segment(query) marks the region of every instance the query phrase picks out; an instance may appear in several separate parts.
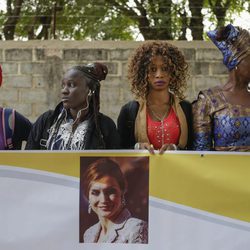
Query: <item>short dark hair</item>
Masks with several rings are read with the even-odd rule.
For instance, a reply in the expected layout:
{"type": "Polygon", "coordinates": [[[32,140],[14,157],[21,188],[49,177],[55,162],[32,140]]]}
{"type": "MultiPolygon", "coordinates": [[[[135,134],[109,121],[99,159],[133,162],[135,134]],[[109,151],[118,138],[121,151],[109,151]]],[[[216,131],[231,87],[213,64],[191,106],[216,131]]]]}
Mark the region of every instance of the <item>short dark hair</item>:
{"type": "Polygon", "coordinates": [[[105,176],[109,176],[114,178],[117,182],[123,194],[126,190],[126,181],[124,176],[118,164],[114,161],[108,158],[102,158],[97,160],[90,164],[84,173],[83,178],[83,188],[84,194],[88,199],[88,195],[91,183],[93,181],[99,180],[105,176]]]}

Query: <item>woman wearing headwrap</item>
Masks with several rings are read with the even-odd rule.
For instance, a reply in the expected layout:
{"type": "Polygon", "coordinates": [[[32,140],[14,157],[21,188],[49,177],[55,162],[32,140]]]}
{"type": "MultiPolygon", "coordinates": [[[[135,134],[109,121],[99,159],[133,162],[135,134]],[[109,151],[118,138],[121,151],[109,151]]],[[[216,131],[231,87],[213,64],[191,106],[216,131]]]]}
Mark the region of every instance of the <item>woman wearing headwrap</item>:
{"type": "Polygon", "coordinates": [[[218,30],[208,32],[208,36],[223,54],[223,62],[229,70],[229,76],[225,86],[219,86],[200,92],[197,101],[193,102],[194,125],[194,149],[199,150],[239,151],[250,151],[250,33],[246,30],[230,24],[218,30]]]}
{"type": "Polygon", "coordinates": [[[115,124],[112,119],[99,112],[100,102],[100,81],[105,79],[108,72],[108,70],[106,66],[100,63],[96,63],[83,66],[77,66],[73,67],[66,72],[62,81],[61,97],[61,104],[60,102],[54,111],[48,111],[39,117],[35,123],[30,134],[26,147],[26,149],[68,150],[101,149],[114,149],[119,147],[119,139],[115,124]]]}

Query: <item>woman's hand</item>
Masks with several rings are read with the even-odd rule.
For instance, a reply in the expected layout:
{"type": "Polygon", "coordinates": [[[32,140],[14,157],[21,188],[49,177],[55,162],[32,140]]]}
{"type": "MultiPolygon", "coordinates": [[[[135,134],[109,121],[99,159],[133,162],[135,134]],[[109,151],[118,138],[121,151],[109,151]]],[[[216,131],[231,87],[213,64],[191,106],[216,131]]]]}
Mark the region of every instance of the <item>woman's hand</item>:
{"type": "Polygon", "coordinates": [[[163,154],[166,150],[176,150],[179,148],[174,144],[164,144],[161,148],[159,152],[159,154],[163,154]]]}
{"type": "Polygon", "coordinates": [[[154,151],[154,147],[153,145],[146,142],[146,143],[137,142],[134,147],[134,149],[140,150],[138,149],[144,149],[148,150],[150,154],[155,154],[154,151]]]}

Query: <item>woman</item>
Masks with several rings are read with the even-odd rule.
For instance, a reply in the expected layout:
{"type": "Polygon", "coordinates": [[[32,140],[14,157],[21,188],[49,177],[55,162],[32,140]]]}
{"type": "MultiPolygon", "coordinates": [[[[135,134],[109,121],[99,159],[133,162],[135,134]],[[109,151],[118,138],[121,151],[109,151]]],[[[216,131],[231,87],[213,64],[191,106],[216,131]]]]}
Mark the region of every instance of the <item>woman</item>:
{"type": "Polygon", "coordinates": [[[122,107],[118,119],[118,128],[121,138],[121,145],[123,148],[148,149],[150,153],[154,153],[154,149],[160,150],[161,155],[165,150],[190,149],[192,144],[192,117],[191,104],[183,100],[188,72],[188,66],[183,55],[178,48],[166,42],[161,41],[145,42],[136,49],[129,62],[128,67],[128,75],[131,85],[131,89],[137,100],[128,103],[122,107]]]}
{"type": "Polygon", "coordinates": [[[91,243],[95,242],[104,243],[148,243],[148,229],[147,224],[145,221],[132,217],[130,212],[126,207],[125,195],[126,189],[126,181],[117,163],[107,158],[103,158],[96,161],[89,166],[84,174],[83,179],[84,185],[83,185],[85,197],[89,200],[89,213],[93,212],[98,216],[99,222],[86,230],[83,237],[85,243],[91,243]]]}
{"type": "Polygon", "coordinates": [[[199,150],[238,151],[250,151],[250,64],[250,33],[246,30],[230,24],[218,30],[208,32],[209,37],[223,54],[223,61],[229,71],[229,76],[225,86],[219,86],[200,92],[197,101],[193,103],[194,121],[194,149],[199,150]]]}
{"type": "MultiPolygon", "coordinates": [[[[0,150],[18,150],[22,149],[22,145],[23,141],[27,141],[28,136],[32,125],[29,120],[19,113],[13,109],[0,107],[0,150]]],[[[0,65],[0,87],[2,84],[2,70],[0,65]]]]}
{"type": "Polygon", "coordinates": [[[114,122],[108,117],[99,112],[100,102],[100,81],[105,79],[108,72],[106,65],[95,63],[84,66],[75,66],[67,71],[62,81],[62,88],[61,93],[62,97],[61,101],[54,111],[48,111],[39,117],[32,129],[25,149],[69,150],[98,149],[114,149],[119,147],[119,137],[114,122]]]}

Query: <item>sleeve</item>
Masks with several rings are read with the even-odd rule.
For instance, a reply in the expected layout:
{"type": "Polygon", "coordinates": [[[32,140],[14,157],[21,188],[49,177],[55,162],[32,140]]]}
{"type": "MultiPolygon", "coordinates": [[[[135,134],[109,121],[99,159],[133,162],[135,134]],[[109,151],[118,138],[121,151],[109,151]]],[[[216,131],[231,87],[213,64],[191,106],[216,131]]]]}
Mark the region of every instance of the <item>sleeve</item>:
{"type": "Polygon", "coordinates": [[[210,98],[204,93],[200,92],[198,96],[198,98],[193,104],[193,122],[194,136],[193,149],[199,151],[212,150],[213,146],[212,139],[212,120],[211,115],[212,111],[212,107],[210,98]]]}
{"type": "Polygon", "coordinates": [[[14,149],[21,149],[22,143],[22,141],[27,141],[32,125],[30,121],[25,117],[16,111],[15,114],[15,125],[13,137],[13,141],[14,149]]]}
{"type": "Polygon", "coordinates": [[[38,150],[43,148],[40,143],[41,139],[46,139],[48,138],[44,138],[44,134],[46,133],[48,125],[48,116],[50,115],[51,111],[47,111],[47,112],[41,115],[36,121],[33,125],[30,133],[28,139],[25,149],[26,150],[38,150]]]}
{"type": "Polygon", "coordinates": [[[135,225],[134,228],[131,229],[130,238],[129,243],[136,243],[147,244],[148,242],[148,225],[145,221],[141,221],[141,222],[135,225]]]}
{"type": "Polygon", "coordinates": [[[103,138],[105,143],[106,149],[120,149],[120,138],[115,124],[113,120],[110,118],[106,116],[105,116],[104,120],[101,123],[102,129],[101,129],[103,133],[103,138]]]}
{"type": "Polygon", "coordinates": [[[118,118],[117,122],[118,132],[120,136],[121,141],[121,145],[122,149],[134,149],[134,147],[135,143],[136,143],[134,134],[135,124],[135,120],[133,120],[130,118],[132,114],[130,114],[130,112],[129,105],[133,105],[129,103],[122,107],[120,112],[118,118]]]}
{"type": "Polygon", "coordinates": [[[187,146],[187,150],[192,150],[193,148],[193,120],[192,105],[191,103],[185,100],[184,102],[184,100],[180,102],[180,104],[182,108],[186,118],[188,130],[188,135],[187,146]]]}

